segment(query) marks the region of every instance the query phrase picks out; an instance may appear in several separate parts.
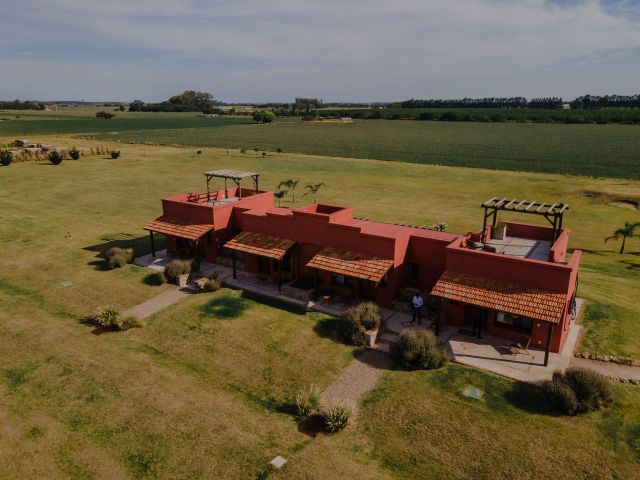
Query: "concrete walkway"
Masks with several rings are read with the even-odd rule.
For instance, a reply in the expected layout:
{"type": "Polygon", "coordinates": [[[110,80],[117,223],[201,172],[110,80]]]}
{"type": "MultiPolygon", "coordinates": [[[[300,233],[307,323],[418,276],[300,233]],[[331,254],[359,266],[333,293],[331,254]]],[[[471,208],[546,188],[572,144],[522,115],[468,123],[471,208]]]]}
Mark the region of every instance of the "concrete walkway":
{"type": "Polygon", "coordinates": [[[384,352],[377,350],[366,350],[363,354],[356,358],[328,388],[321,393],[321,400],[324,405],[329,406],[340,404],[350,407],[354,413],[357,411],[358,403],[361,398],[373,388],[386,369],[388,369],[390,363],[389,356],[384,352]]]}
{"type": "Polygon", "coordinates": [[[604,362],[597,360],[586,359],[579,357],[573,357],[570,362],[570,366],[591,369],[607,377],[615,379],[622,379],[635,382],[640,382],[640,367],[636,367],[628,365],[617,364],[612,362],[604,362]]]}
{"type": "Polygon", "coordinates": [[[189,289],[179,289],[175,288],[164,292],[157,296],[150,299],[127,310],[121,313],[124,316],[134,316],[139,319],[143,319],[148,317],[164,308],[177,302],[189,294],[193,293],[193,291],[189,289]]]}

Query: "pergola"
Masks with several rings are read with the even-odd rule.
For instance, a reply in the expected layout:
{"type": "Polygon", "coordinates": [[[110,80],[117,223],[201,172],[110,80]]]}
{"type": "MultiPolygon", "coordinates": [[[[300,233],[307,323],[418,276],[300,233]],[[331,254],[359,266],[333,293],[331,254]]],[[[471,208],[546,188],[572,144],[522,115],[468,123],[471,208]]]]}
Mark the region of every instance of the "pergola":
{"type": "Polygon", "coordinates": [[[486,233],[487,219],[492,216],[492,228],[496,226],[498,213],[500,211],[505,211],[543,216],[553,227],[552,240],[552,244],[556,240],[562,228],[563,218],[564,214],[570,207],[564,203],[549,203],[533,201],[512,199],[506,198],[494,197],[484,202],[481,206],[484,208],[484,218],[481,242],[486,241],[486,233]]]}
{"type": "Polygon", "coordinates": [[[227,169],[218,169],[220,170],[215,170],[204,172],[206,178],[207,188],[207,201],[210,201],[210,181],[214,178],[220,178],[224,179],[224,183],[225,197],[228,197],[228,180],[232,180],[238,188],[238,194],[239,198],[242,198],[242,194],[240,186],[241,180],[249,177],[253,178],[255,191],[256,195],[258,192],[258,180],[260,174],[252,172],[245,172],[227,169]]]}

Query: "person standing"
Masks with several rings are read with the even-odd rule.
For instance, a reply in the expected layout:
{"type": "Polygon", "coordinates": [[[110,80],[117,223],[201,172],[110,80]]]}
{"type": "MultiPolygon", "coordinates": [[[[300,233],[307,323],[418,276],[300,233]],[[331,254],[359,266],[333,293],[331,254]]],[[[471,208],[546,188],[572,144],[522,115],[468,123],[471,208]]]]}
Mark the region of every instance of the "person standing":
{"type": "Polygon", "coordinates": [[[411,302],[413,314],[412,323],[418,320],[418,325],[422,324],[421,323],[421,312],[424,305],[424,301],[419,292],[416,292],[413,297],[411,302]]]}

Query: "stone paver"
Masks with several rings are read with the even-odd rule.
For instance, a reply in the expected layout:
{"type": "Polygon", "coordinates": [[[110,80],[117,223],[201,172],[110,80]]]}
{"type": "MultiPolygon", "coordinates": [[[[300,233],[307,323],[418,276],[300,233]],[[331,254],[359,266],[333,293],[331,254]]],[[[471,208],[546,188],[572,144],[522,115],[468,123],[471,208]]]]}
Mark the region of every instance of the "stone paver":
{"type": "Polygon", "coordinates": [[[179,289],[175,288],[164,292],[159,295],[133,307],[130,309],[122,313],[123,316],[134,316],[139,319],[143,319],[157,312],[166,307],[175,303],[191,293],[191,291],[186,289],[179,289]]]}
{"type": "Polygon", "coordinates": [[[324,405],[330,406],[339,404],[343,404],[350,407],[354,413],[357,409],[358,403],[361,398],[373,388],[386,369],[389,369],[389,356],[384,352],[376,350],[366,350],[360,357],[356,358],[328,388],[321,393],[321,399],[324,405]]]}
{"type": "Polygon", "coordinates": [[[629,380],[633,380],[640,381],[640,367],[618,364],[610,362],[606,362],[578,357],[573,357],[570,362],[570,366],[586,368],[593,370],[605,376],[616,379],[621,378],[629,380]]]}

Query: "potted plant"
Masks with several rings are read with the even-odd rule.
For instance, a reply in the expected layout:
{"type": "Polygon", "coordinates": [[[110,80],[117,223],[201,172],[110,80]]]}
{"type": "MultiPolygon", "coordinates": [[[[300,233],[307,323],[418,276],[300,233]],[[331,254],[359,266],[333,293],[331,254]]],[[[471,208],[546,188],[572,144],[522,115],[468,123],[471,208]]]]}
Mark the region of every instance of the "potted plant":
{"type": "Polygon", "coordinates": [[[492,239],[503,240],[505,239],[507,232],[507,224],[505,223],[498,223],[493,227],[492,234],[492,239]]]}
{"type": "Polygon", "coordinates": [[[376,341],[378,332],[382,321],[377,305],[372,302],[364,302],[348,309],[345,313],[346,319],[350,326],[352,342],[357,345],[365,346],[370,348],[374,346],[376,341]]]}
{"type": "Polygon", "coordinates": [[[166,266],[165,272],[168,278],[173,279],[177,285],[181,288],[186,287],[191,269],[191,264],[189,261],[179,260],[173,260],[166,266]]]}

